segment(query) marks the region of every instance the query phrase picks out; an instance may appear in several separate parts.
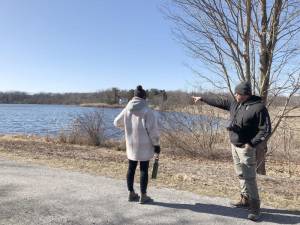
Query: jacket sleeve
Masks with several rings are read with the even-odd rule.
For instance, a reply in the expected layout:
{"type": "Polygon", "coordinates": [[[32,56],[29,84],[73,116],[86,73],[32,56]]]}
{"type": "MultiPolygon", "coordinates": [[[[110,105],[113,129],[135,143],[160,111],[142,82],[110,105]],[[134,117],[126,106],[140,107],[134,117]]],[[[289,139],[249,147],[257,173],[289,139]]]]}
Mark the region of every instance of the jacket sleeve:
{"type": "Polygon", "coordinates": [[[253,146],[255,146],[257,145],[268,138],[270,136],[271,132],[271,126],[270,117],[267,109],[264,107],[258,114],[258,132],[256,136],[252,139],[250,144],[253,146]]]}
{"type": "Polygon", "coordinates": [[[149,110],[145,119],[145,124],[147,132],[151,140],[153,146],[160,145],[160,134],[158,124],[158,119],[154,112],[151,110],[149,110]]]}
{"type": "Polygon", "coordinates": [[[227,110],[229,111],[233,100],[232,100],[229,98],[217,96],[201,96],[202,99],[200,100],[202,101],[209,105],[219,108],[224,109],[222,110],[227,110]]]}
{"type": "Polygon", "coordinates": [[[114,120],[113,122],[114,126],[122,129],[124,128],[124,117],[126,110],[126,108],[124,108],[120,113],[114,120]]]}

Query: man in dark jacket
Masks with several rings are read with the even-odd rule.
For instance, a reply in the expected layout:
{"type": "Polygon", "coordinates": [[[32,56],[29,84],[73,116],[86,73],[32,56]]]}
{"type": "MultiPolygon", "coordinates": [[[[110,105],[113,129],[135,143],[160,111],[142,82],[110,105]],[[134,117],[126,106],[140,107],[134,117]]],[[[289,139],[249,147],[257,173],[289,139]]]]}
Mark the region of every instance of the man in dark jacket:
{"type": "Polygon", "coordinates": [[[252,94],[250,82],[243,82],[235,87],[235,99],[225,98],[210,96],[193,97],[195,103],[199,101],[202,101],[212,106],[230,111],[230,120],[226,127],[229,132],[230,140],[232,147],[232,154],[236,173],[239,177],[241,189],[241,199],[236,203],[232,203],[233,206],[238,207],[250,207],[250,213],[247,217],[252,220],[258,220],[260,213],[260,202],[256,179],[256,151],[258,146],[267,139],[271,132],[271,125],[268,111],[263,103],[261,98],[252,94]]]}

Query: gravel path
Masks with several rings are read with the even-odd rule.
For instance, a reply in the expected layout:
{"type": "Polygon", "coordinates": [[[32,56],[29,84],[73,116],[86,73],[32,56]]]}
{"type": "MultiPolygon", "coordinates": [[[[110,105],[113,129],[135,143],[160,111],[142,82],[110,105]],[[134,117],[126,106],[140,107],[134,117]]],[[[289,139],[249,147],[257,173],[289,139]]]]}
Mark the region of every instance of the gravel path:
{"type": "MultiPolygon", "coordinates": [[[[248,211],[241,209],[234,209],[229,206],[229,200],[221,198],[212,198],[200,196],[192,193],[168,189],[157,189],[150,186],[149,193],[156,201],[150,205],[143,205],[127,202],[127,193],[124,181],[86,174],[39,166],[4,160],[0,160],[0,225],[7,225],[88,225],[98,225],[103,224],[128,225],[140,224],[151,225],[158,224],[163,225],[167,224],[174,225],[219,224],[238,225],[255,223],[246,219],[248,211]]],[[[300,213],[268,208],[263,208],[263,217],[259,224],[300,224],[300,213]]]]}

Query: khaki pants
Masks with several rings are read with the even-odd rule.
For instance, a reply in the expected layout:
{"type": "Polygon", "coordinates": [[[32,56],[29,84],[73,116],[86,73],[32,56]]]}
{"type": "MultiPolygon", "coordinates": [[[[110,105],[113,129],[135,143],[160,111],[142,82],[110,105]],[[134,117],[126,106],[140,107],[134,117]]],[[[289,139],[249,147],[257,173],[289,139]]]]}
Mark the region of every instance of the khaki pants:
{"type": "Polygon", "coordinates": [[[255,200],[259,200],[259,196],[258,191],[256,179],[256,149],[248,145],[244,147],[240,148],[233,145],[232,146],[232,153],[235,171],[240,180],[241,194],[250,198],[251,199],[255,200]]]}

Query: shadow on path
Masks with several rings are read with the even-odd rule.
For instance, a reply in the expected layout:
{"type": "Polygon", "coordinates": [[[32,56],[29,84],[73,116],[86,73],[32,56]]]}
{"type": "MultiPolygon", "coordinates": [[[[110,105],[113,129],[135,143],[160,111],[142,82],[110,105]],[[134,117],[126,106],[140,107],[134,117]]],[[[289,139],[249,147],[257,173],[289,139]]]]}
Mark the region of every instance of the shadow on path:
{"type": "MultiPolygon", "coordinates": [[[[154,202],[150,205],[155,205],[163,207],[178,209],[184,209],[189,210],[200,213],[204,213],[236,218],[246,219],[249,211],[244,209],[238,208],[234,208],[220,205],[196,203],[195,205],[189,204],[170,203],[158,202],[154,202]]],[[[294,211],[275,209],[266,208],[262,208],[261,211],[262,217],[259,222],[271,222],[281,224],[296,224],[300,223],[300,211],[294,211]]]]}
{"type": "Polygon", "coordinates": [[[1,185],[0,188],[0,196],[1,198],[6,197],[12,195],[10,194],[20,189],[18,185],[11,184],[7,184],[5,185],[1,185]]]}

